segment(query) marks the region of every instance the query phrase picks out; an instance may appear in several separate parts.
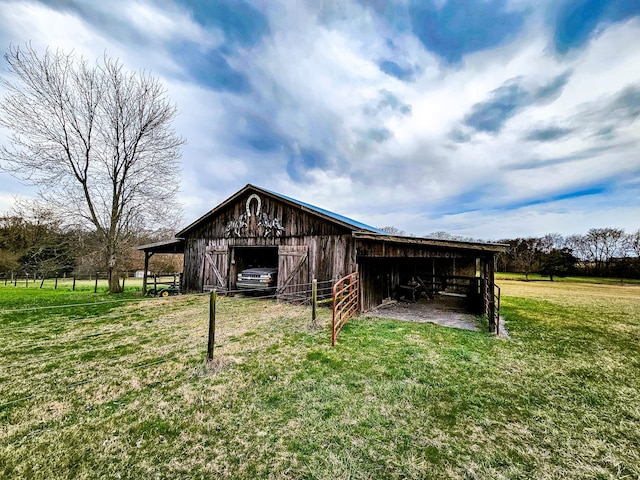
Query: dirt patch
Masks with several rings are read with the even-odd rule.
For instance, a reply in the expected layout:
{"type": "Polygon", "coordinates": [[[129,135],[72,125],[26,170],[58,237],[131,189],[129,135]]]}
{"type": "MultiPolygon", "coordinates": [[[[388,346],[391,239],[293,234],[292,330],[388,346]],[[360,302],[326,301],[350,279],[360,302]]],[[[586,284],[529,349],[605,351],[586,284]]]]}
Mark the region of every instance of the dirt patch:
{"type": "Polygon", "coordinates": [[[375,316],[381,318],[398,319],[419,322],[427,322],[450,327],[476,331],[480,330],[476,316],[467,312],[465,306],[465,298],[461,297],[440,295],[434,299],[429,299],[421,298],[416,303],[394,301],[382,305],[368,312],[369,315],[375,316]]]}

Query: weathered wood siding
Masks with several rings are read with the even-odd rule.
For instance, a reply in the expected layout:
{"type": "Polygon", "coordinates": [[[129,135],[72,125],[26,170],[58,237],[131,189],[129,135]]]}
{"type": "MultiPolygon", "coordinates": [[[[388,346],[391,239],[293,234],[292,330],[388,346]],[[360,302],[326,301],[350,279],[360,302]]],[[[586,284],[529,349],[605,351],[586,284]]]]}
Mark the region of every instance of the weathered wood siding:
{"type": "MultiPolygon", "coordinates": [[[[183,284],[185,292],[199,292],[212,278],[206,263],[207,252],[216,251],[218,261],[223,258],[220,252],[227,251],[225,261],[230,262],[234,247],[279,247],[279,288],[287,281],[291,284],[310,283],[314,277],[320,281],[338,279],[356,269],[355,242],[349,229],[324,220],[301,209],[260,194],[260,212],[255,198],[246,206],[252,193],[248,192],[208,221],[189,232],[185,239],[185,252],[183,284]],[[259,213],[264,213],[272,221],[276,218],[283,230],[278,234],[268,234],[260,222],[259,213]],[[240,219],[247,225],[239,228],[237,234],[231,226],[240,219]],[[306,254],[306,261],[297,269],[303,250],[306,254]]],[[[235,268],[223,267],[218,263],[217,270],[225,272],[226,287],[232,289],[235,282],[228,273],[236,274],[235,268]]]]}

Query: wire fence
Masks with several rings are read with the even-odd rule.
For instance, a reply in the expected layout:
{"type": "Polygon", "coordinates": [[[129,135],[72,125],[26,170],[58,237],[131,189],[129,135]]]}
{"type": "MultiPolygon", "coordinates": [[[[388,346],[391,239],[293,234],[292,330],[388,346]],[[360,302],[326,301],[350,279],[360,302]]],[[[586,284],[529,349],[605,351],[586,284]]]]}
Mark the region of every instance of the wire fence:
{"type": "MultiPolygon", "coordinates": [[[[96,272],[88,274],[64,275],[57,276],[43,275],[37,273],[29,274],[19,274],[0,272],[0,285],[27,288],[51,289],[84,290],[94,289],[94,293],[109,289],[109,275],[105,272],[96,272]]],[[[131,272],[119,272],[117,276],[122,289],[128,287],[137,290],[142,290],[143,277],[131,272]]],[[[179,285],[180,273],[155,273],[148,275],[148,284],[167,285],[179,285]]]]}
{"type": "MultiPolygon", "coordinates": [[[[55,305],[44,305],[0,310],[0,330],[3,334],[0,340],[0,355],[2,368],[0,374],[0,411],[23,402],[63,395],[81,386],[90,384],[98,386],[107,382],[121,382],[124,372],[140,371],[172,361],[197,363],[204,361],[207,348],[206,333],[207,310],[200,308],[194,315],[192,311],[185,320],[182,309],[190,303],[179,303],[174,312],[170,303],[157,298],[142,297],[92,302],[55,305]],[[119,304],[136,306],[125,310],[85,316],[87,308],[109,308],[119,304]],[[156,305],[167,305],[169,310],[156,313],[148,313],[156,305]],[[60,319],[50,320],[52,315],[60,315],[60,319]],[[79,318],[71,318],[76,310],[79,318]],[[15,320],[16,313],[21,315],[20,320],[15,320]],[[41,321],[44,311],[46,320],[41,321]]],[[[227,297],[253,297],[257,299],[273,299],[301,305],[311,305],[314,287],[313,283],[289,285],[281,291],[254,292],[241,289],[230,290],[220,294],[227,297]]],[[[331,297],[333,281],[316,282],[318,303],[331,297]]],[[[208,293],[189,295],[189,297],[199,297],[208,293]]]]}

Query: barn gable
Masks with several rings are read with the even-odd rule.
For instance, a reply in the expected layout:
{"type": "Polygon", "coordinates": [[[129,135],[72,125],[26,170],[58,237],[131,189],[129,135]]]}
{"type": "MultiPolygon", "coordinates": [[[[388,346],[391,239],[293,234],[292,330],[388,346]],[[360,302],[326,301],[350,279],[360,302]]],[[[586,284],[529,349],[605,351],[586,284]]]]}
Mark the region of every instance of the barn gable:
{"type": "Polygon", "coordinates": [[[319,280],[334,280],[356,269],[356,253],[352,235],[355,231],[383,235],[383,231],[329,211],[248,184],[242,189],[177,234],[185,243],[184,287],[186,291],[199,291],[214,288],[221,290],[234,289],[237,274],[245,268],[258,265],[279,268],[279,290],[290,292],[294,285],[307,285],[315,278],[319,280]]]}
{"type": "Polygon", "coordinates": [[[358,231],[381,234],[387,234],[384,231],[330,211],[249,184],[178,233],[176,237],[183,238],[197,234],[205,234],[209,236],[248,237],[270,236],[285,237],[296,237],[310,235],[337,234],[358,231]]]}

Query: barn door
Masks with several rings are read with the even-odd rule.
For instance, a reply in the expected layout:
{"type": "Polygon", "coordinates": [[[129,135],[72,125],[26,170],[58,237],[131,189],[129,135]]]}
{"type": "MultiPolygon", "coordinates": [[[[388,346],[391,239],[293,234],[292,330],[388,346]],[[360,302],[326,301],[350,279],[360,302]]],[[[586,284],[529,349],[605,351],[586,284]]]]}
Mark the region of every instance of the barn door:
{"type": "Polygon", "coordinates": [[[205,253],[203,284],[203,292],[211,291],[214,289],[223,292],[227,290],[228,263],[228,252],[226,247],[207,247],[205,253]]]}
{"type": "Polygon", "coordinates": [[[280,246],[278,252],[278,284],[277,293],[281,296],[293,299],[300,297],[303,301],[307,290],[310,290],[308,252],[307,246],[280,246]]]}

